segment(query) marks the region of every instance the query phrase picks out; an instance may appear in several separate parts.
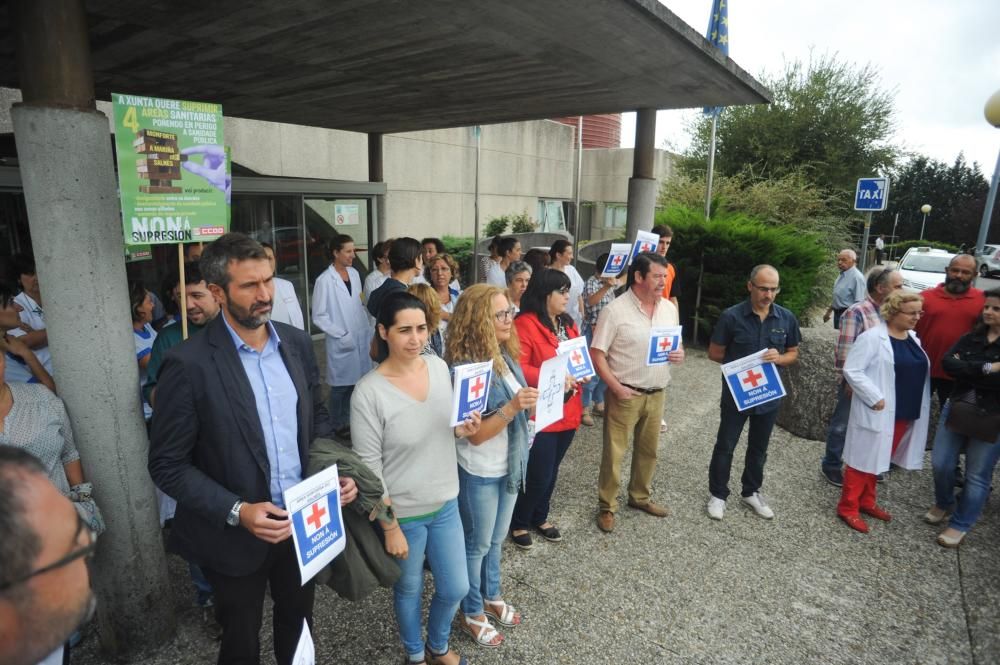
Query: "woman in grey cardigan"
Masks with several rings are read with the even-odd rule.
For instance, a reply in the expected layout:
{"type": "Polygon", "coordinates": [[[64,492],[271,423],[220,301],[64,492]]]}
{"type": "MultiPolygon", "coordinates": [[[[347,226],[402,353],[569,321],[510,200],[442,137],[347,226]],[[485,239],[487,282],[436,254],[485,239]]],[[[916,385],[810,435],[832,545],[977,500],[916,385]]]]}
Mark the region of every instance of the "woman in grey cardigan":
{"type": "Polygon", "coordinates": [[[459,486],[459,508],[463,522],[470,591],[462,602],[463,628],[481,646],[498,647],[504,638],[488,620],[487,616],[506,627],[521,624],[521,614],[500,597],[501,548],[509,526],[518,490],[522,486],[528,459],[528,428],[527,411],[537,403],[538,390],[528,386],[516,358],[521,357],[518,339],[513,323],[514,309],[504,289],[479,283],[467,289],[459,299],[448,329],[446,359],[452,367],[465,363],[493,361],[493,375],[489,391],[487,409],[478,432],[457,442],[459,486]]]}
{"type": "Polygon", "coordinates": [[[450,425],[452,390],[449,369],[441,359],[422,354],[428,335],[426,308],[420,300],[405,292],[392,292],[381,303],[377,317],[376,342],[384,362],[357,382],[350,406],[353,448],[382,481],[385,488],[384,502],[392,507],[395,515],[380,523],[384,532],[386,552],[398,559],[402,575],[394,587],[394,610],[408,662],[454,665],[466,662],[448,647],[452,619],[462,598],[469,592],[463,532],[457,504],[458,484],[455,438],[474,436],[481,425],[478,411],[454,430],[450,425]],[[428,617],[426,643],[423,637],[421,608],[424,557],[429,561],[435,584],[428,617]]]}

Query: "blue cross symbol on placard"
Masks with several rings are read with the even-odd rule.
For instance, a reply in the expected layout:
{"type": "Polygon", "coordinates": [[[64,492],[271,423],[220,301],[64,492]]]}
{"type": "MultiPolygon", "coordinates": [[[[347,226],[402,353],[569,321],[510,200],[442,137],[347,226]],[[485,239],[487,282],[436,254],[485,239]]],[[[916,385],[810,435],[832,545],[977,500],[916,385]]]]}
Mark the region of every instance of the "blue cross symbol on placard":
{"type": "Polygon", "coordinates": [[[886,209],[888,200],[889,186],[889,179],[885,177],[880,177],[876,178],[861,178],[858,180],[855,198],[854,209],[860,211],[882,211],[886,209]]]}

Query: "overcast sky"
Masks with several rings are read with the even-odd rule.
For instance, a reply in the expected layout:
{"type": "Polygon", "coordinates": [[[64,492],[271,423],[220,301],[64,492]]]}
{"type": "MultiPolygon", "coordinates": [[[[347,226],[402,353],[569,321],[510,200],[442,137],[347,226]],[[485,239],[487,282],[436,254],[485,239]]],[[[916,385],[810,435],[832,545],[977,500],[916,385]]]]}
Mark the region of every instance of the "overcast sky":
{"type": "MultiPolygon", "coordinates": [[[[781,72],[785,61],[809,59],[809,54],[836,54],[838,59],[860,65],[871,63],[878,68],[885,87],[895,90],[897,119],[896,144],[949,163],[963,150],[968,162],[977,161],[988,180],[992,175],[1000,148],[1000,130],[986,122],[982,108],[991,94],[1000,88],[1000,1],[994,0],[744,0],[732,0],[729,8],[730,58],[752,75],[781,72]]],[[[662,111],[657,118],[657,146],[682,151],[688,144],[683,122],[695,111],[662,111]]],[[[703,35],[707,26],[711,0],[659,0],[664,5],[703,35]]],[[[634,142],[634,114],[625,114],[621,145],[631,147],[634,142]]]]}

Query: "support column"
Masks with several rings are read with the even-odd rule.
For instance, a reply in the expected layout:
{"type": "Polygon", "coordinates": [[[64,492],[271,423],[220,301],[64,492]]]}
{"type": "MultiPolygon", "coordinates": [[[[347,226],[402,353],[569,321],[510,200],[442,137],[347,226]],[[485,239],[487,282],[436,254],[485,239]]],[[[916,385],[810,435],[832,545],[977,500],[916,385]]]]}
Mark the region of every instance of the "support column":
{"type": "Polygon", "coordinates": [[[95,109],[83,0],[20,0],[11,4],[24,102],[13,107],[12,118],[30,230],[42,292],[55,377],[70,418],[84,469],[109,527],[99,543],[93,581],[99,599],[97,619],[102,647],[118,657],[163,643],[175,630],[172,603],[164,601],[169,585],[154,490],[146,468],[148,443],[137,391],[138,377],[125,277],[124,248],[107,118],[95,109]]]}
{"type": "MultiPolygon", "coordinates": [[[[369,182],[384,182],[383,166],[383,135],[379,133],[368,133],[368,150],[369,182]]],[[[385,201],[386,197],[382,195],[376,195],[369,205],[369,217],[376,231],[376,238],[379,242],[389,238],[386,226],[385,201]]]]}
{"type": "Polygon", "coordinates": [[[637,112],[633,170],[633,176],[629,179],[628,188],[626,235],[628,242],[634,242],[638,230],[648,230],[652,228],[658,192],[657,182],[654,177],[655,139],[656,109],[641,109],[637,112]]]}

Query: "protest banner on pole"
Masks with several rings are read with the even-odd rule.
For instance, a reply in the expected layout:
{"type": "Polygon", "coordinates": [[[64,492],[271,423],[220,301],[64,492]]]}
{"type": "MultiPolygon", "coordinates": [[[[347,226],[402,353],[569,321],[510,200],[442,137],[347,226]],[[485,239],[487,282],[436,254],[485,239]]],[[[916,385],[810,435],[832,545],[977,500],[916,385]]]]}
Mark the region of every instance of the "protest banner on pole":
{"type": "Polygon", "coordinates": [[[455,366],[454,371],[454,380],[453,401],[451,419],[451,426],[456,427],[462,424],[474,411],[485,412],[486,408],[492,375],[492,361],[455,366]]]}
{"type": "Polygon", "coordinates": [[[585,337],[577,337],[565,341],[558,344],[556,352],[560,355],[566,355],[568,359],[568,367],[569,371],[578,382],[596,375],[585,337]]]}
{"type": "Polygon", "coordinates": [[[160,244],[214,240],[227,232],[232,179],[224,145],[222,108],[220,104],[177,100],[113,93],[115,140],[125,244],[160,244]]]}
{"type": "Polygon", "coordinates": [[[333,465],[284,491],[285,506],[292,522],[292,533],[301,579],[303,585],[343,551],[346,545],[340,502],[340,490],[337,465],[333,465]]]}
{"type": "Polygon", "coordinates": [[[650,332],[646,366],[662,365],[669,362],[668,353],[681,347],[682,339],[682,326],[670,326],[666,327],[651,327],[650,332]]]}
{"type": "Polygon", "coordinates": [[[773,362],[763,362],[762,357],[767,351],[766,349],[733,361],[721,366],[726,383],[739,411],[745,410],[780,399],[785,396],[786,392],[777,369],[773,362]]]}
{"type": "Polygon", "coordinates": [[[615,278],[622,274],[629,262],[631,246],[627,243],[613,243],[610,248],[607,262],[603,271],[600,276],[606,278],[615,278]]]}

